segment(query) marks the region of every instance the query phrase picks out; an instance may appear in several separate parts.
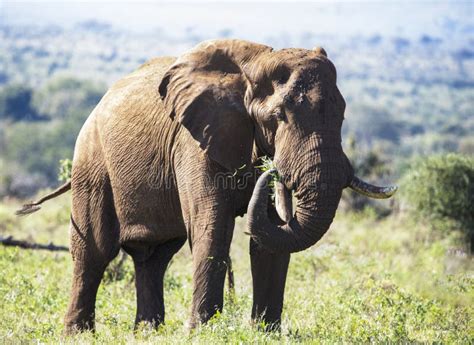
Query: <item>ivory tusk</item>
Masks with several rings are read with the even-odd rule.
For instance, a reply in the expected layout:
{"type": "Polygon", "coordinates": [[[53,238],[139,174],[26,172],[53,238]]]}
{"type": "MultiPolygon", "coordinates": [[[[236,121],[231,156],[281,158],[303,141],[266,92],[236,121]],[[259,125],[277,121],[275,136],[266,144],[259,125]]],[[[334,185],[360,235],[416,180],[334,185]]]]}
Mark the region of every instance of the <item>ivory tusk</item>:
{"type": "Polygon", "coordinates": [[[389,198],[394,195],[397,190],[398,190],[398,186],[385,186],[381,187],[370,184],[362,180],[356,176],[354,176],[349,186],[353,190],[363,195],[373,198],[380,199],[384,199],[389,198]]]}
{"type": "Polygon", "coordinates": [[[290,221],[293,216],[292,202],[292,198],[291,191],[288,190],[283,183],[279,181],[274,181],[275,197],[275,207],[278,214],[281,219],[286,223],[290,221]]]}

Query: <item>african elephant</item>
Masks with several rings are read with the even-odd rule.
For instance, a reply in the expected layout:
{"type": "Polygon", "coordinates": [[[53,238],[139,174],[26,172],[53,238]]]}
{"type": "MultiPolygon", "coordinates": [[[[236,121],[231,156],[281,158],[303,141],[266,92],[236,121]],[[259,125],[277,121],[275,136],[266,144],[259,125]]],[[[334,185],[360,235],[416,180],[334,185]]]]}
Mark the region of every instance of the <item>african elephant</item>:
{"type": "Polygon", "coordinates": [[[262,320],[273,327],[278,327],[281,317],[286,276],[291,253],[303,250],[315,244],[329,228],[335,214],[343,189],[348,186],[372,197],[389,197],[396,187],[374,187],[356,178],[341,145],[341,127],[344,116],[345,102],[336,85],[336,70],[323,48],[274,50],[268,46],[240,40],[215,40],[202,43],[178,58],[164,57],[153,59],[114,84],[89,116],[77,138],[70,181],[46,197],[25,206],[21,213],[32,213],[44,201],[72,189],[71,252],[74,262],[74,273],[69,307],[65,320],[66,332],[93,328],[96,293],[106,267],[122,248],[133,258],[136,274],[137,309],[136,322],[144,321],[157,325],[164,322],[163,277],[169,261],[188,239],[193,259],[193,289],[190,327],[209,320],[223,305],[223,287],[235,218],[247,212],[253,286],[252,318],[262,320]],[[281,179],[277,195],[280,212],[269,202],[267,181],[272,174],[268,170],[257,179],[259,159],[262,155],[272,157],[281,179]],[[297,202],[295,213],[287,210],[289,191],[294,191],[297,202]]]}

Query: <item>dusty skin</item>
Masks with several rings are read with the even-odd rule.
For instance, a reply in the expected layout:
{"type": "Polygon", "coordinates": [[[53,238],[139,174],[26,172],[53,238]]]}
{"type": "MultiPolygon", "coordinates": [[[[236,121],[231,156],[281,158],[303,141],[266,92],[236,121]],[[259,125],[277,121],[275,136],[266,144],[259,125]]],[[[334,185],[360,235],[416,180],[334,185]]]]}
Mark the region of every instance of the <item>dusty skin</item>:
{"type": "Polygon", "coordinates": [[[267,46],[240,40],[205,41],[179,58],[165,57],[153,59],[113,85],[88,118],[77,139],[74,156],[71,181],[37,202],[25,206],[21,213],[30,213],[39,209],[40,203],[72,189],[71,252],[74,262],[74,275],[69,306],[65,319],[66,333],[94,328],[95,298],[105,269],[122,247],[133,258],[136,274],[137,307],[136,322],[148,322],[156,326],[164,322],[163,277],[169,261],[188,239],[193,258],[194,282],[190,326],[205,322],[223,307],[223,288],[235,218],[247,212],[253,287],[252,319],[265,321],[269,329],[277,329],[280,324],[286,276],[291,253],[303,250],[313,245],[325,234],[333,220],[343,189],[348,186],[373,197],[389,197],[395,189],[373,187],[356,178],[341,145],[341,127],[344,116],[345,102],[336,85],[336,70],[323,48],[274,50],[267,46]],[[272,158],[281,177],[278,195],[282,195],[278,212],[268,201],[270,171],[258,176],[259,157],[267,155],[272,158]],[[290,190],[298,200],[295,212],[287,209],[290,190]]]}

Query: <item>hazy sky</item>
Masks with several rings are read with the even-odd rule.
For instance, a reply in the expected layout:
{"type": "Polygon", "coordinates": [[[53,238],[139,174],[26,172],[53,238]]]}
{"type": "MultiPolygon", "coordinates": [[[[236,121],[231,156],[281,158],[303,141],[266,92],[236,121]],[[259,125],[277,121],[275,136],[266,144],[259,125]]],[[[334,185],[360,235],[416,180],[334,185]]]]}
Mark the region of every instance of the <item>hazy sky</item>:
{"type": "Polygon", "coordinates": [[[75,1],[0,1],[0,20],[12,24],[54,24],[64,26],[72,26],[77,22],[92,19],[108,22],[122,29],[138,32],[160,29],[170,33],[195,32],[211,35],[223,29],[231,29],[234,36],[245,38],[257,38],[261,36],[310,32],[322,34],[362,35],[382,34],[408,36],[418,36],[424,33],[436,35],[452,21],[474,22],[474,1],[453,2],[417,1],[357,1],[333,2],[326,1],[312,2],[277,2],[261,1],[257,3],[246,1],[229,1],[207,2],[195,0],[177,3],[157,1],[75,1]]]}

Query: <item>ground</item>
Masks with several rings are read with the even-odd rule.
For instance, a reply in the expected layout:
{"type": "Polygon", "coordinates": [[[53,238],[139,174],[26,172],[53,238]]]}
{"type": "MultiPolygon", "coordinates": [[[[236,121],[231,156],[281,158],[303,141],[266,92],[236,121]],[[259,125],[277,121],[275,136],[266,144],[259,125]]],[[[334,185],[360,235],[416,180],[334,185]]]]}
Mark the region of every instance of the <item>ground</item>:
{"type": "MultiPolygon", "coordinates": [[[[288,343],[435,342],[468,344],[474,342],[474,282],[472,257],[460,249],[458,233],[453,230],[450,236],[440,235],[426,222],[417,223],[401,213],[379,220],[372,211],[359,214],[339,213],[328,234],[315,246],[303,252],[292,255],[286,290],[282,329],[280,333],[263,333],[249,322],[251,306],[251,280],[248,250],[248,237],[244,233],[245,220],[238,220],[231,252],[235,272],[236,290],[233,299],[226,290],[225,310],[208,324],[190,334],[185,327],[191,300],[191,263],[189,247],[185,246],[174,258],[165,277],[166,324],[155,331],[143,328],[134,333],[135,299],[132,264],[129,258],[117,273],[109,270],[99,290],[97,302],[97,334],[86,333],[67,339],[62,338],[63,324],[71,282],[72,262],[69,253],[25,250],[0,245],[0,343],[34,342],[123,343],[195,343],[200,344],[229,343],[288,343]]],[[[19,219],[12,214],[18,202],[7,201],[0,205],[0,235],[46,243],[68,244],[69,195],[45,203],[41,212],[19,219]]]]}

